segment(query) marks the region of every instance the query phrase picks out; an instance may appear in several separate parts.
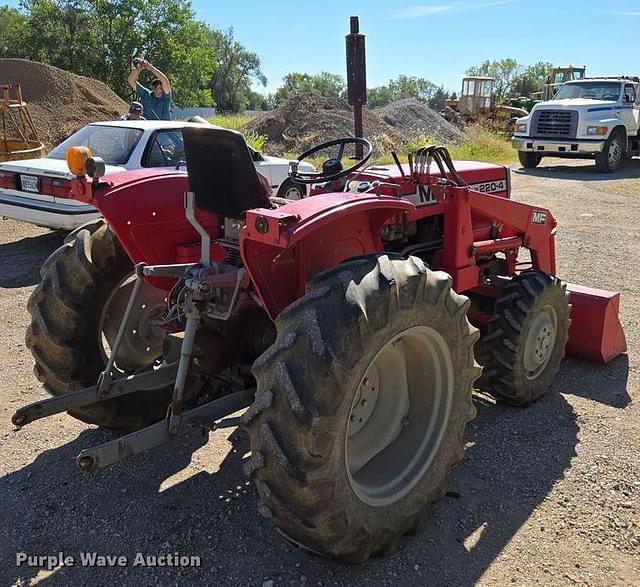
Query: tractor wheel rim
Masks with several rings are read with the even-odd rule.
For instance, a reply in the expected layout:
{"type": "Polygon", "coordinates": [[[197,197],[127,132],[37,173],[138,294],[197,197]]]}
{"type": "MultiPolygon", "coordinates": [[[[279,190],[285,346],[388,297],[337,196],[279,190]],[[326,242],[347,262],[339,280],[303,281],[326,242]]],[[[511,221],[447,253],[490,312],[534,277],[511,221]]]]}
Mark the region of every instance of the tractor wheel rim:
{"type": "MultiPolygon", "coordinates": [[[[163,336],[161,331],[152,325],[152,321],[160,317],[166,308],[165,293],[144,282],[140,289],[121,342],[115,365],[121,373],[128,373],[149,366],[161,355],[163,336]]],[[[106,364],[117,335],[136,277],[130,273],[115,287],[107,299],[100,317],[98,331],[98,346],[102,360],[106,364]]]]}
{"type": "Polygon", "coordinates": [[[418,326],[403,331],[387,342],[378,352],[368,366],[355,392],[347,422],[345,438],[345,464],[350,485],[357,497],[366,504],[379,507],[393,503],[405,496],[422,478],[438,452],[449,420],[454,390],[454,374],[451,353],[445,340],[436,330],[425,326],[418,326]]]}
{"type": "Polygon", "coordinates": [[[553,353],[557,337],[557,314],[555,310],[552,306],[545,306],[536,316],[532,323],[526,338],[523,360],[526,378],[532,380],[537,379],[545,369],[553,353]]]}

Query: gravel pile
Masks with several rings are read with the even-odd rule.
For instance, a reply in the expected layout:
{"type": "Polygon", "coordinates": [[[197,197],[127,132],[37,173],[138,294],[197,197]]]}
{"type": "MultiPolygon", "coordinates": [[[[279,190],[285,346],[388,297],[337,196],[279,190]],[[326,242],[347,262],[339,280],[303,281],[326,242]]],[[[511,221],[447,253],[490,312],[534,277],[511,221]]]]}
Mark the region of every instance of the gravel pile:
{"type": "MultiPolygon", "coordinates": [[[[242,130],[251,131],[267,136],[269,154],[280,155],[286,152],[301,152],[319,143],[340,137],[353,136],[353,116],[352,109],[345,100],[334,98],[326,98],[310,92],[291,98],[273,110],[249,122],[242,130]]],[[[364,133],[377,150],[387,150],[399,144],[401,140],[399,132],[384,121],[374,112],[365,109],[363,116],[364,133]]]]}
{"type": "Polygon", "coordinates": [[[108,87],[103,83],[93,79],[76,75],[58,68],[40,63],[21,59],[0,59],[0,83],[21,84],[23,98],[27,103],[40,139],[47,145],[52,146],[62,141],[87,123],[117,118],[127,110],[127,104],[108,87]]]}
{"type": "Polygon", "coordinates": [[[436,141],[448,144],[458,144],[464,141],[465,137],[464,133],[459,129],[444,119],[441,115],[424,104],[414,99],[404,99],[389,104],[374,111],[385,122],[395,129],[405,140],[421,135],[425,135],[436,141]]]}

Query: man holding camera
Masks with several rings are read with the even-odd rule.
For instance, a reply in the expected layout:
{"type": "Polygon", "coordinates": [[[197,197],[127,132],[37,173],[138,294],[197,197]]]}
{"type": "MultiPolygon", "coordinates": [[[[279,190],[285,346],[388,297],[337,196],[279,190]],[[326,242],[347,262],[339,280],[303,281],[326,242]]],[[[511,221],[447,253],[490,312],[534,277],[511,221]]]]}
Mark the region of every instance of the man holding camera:
{"type": "Polygon", "coordinates": [[[133,62],[133,68],[128,78],[128,83],[136,93],[143,107],[146,119],[151,120],[170,120],[171,94],[171,87],[168,78],[158,69],[146,60],[137,57],[133,62]],[[138,78],[145,69],[151,72],[155,77],[152,83],[152,89],[147,88],[138,81],[138,78]]]}

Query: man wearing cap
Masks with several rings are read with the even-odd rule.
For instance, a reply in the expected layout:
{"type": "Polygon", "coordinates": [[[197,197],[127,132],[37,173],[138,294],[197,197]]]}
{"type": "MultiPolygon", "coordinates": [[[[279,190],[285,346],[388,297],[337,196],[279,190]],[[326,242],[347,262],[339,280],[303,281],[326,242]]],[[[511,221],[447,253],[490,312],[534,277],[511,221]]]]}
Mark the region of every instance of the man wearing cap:
{"type": "Polygon", "coordinates": [[[121,120],[146,120],[144,116],[142,116],[143,112],[143,105],[139,102],[135,101],[130,104],[128,113],[121,116],[121,120]]]}
{"type": "Polygon", "coordinates": [[[171,94],[171,87],[167,77],[158,69],[149,62],[140,58],[136,58],[133,62],[134,66],[128,78],[128,82],[131,87],[136,93],[143,107],[146,119],[153,120],[170,120],[171,94]],[[147,88],[138,81],[138,77],[145,69],[151,72],[155,77],[152,83],[152,89],[147,88]]]}

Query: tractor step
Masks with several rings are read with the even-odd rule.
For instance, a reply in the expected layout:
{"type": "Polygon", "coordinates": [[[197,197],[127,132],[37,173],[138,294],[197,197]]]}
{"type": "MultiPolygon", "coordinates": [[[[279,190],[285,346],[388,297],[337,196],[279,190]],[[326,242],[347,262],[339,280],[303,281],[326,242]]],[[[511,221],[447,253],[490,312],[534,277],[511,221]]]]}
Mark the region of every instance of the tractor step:
{"type": "Polygon", "coordinates": [[[175,433],[170,433],[169,419],[166,419],[96,447],[84,450],[77,456],[76,461],[79,468],[85,471],[89,471],[109,466],[128,457],[162,445],[196,431],[207,432],[216,428],[215,421],[225,417],[239,410],[246,408],[254,401],[254,388],[235,392],[192,409],[181,413],[179,417],[179,422],[175,433]]]}
{"type": "Polygon", "coordinates": [[[137,391],[157,389],[173,384],[176,377],[178,361],[162,367],[113,380],[105,391],[100,392],[100,382],[93,386],[74,391],[66,394],[49,398],[32,403],[17,410],[12,417],[12,422],[15,426],[20,427],[39,419],[56,414],[88,406],[99,402],[133,393],[137,391]]]}

